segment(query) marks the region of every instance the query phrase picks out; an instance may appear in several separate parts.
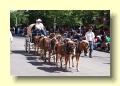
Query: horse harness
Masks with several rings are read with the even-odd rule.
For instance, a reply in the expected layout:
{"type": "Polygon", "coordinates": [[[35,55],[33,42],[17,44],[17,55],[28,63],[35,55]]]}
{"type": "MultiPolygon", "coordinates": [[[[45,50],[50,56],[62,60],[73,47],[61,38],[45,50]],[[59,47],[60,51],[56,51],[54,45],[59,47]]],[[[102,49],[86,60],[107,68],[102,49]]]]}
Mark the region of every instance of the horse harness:
{"type": "Polygon", "coordinates": [[[65,43],[65,49],[64,49],[67,54],[71,54],[72,53],[72,49],[71,46],[68,45],[68,43],[65,43]]]}
{"type": "Polygon", "coordinates": [[[87,43],[83,44],[83,49],[80,50],[79,48],[79,44],[81,41],[77,43],[76,46],[76,52],[80,53],[84,50],[86,52],[87,52],[86,48],[88,44],[87,43]]]}

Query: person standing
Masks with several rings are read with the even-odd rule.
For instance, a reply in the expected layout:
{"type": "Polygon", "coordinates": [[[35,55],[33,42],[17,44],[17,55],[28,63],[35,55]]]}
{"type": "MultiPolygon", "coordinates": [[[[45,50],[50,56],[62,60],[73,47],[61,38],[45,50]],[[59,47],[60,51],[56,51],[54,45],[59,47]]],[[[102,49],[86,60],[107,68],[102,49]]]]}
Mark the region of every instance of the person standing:
{"type": "Polygon", "coordinates": [[[92,58],[93,45],[93,41],[95,36],[93,32],[92,33],[93,28],[91,26],[88,31],[85,35],[86,39],[89,43],[90,49],[89,53],[89,57],[92,58]]]}
{"type": "Polygon", "coordinates": [[[11,31],[10,32],[10,41],[12,44],[13,38],[11,31]]]}

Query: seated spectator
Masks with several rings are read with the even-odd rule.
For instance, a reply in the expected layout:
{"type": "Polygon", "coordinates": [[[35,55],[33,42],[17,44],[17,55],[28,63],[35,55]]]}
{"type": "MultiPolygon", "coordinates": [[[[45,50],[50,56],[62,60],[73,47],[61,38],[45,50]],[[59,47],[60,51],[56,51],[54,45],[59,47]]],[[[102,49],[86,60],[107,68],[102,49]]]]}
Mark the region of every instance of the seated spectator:
{"type": "Polygon", "coordinates": [[[101,43],[104,42],[105,42],[106,37],[107,36],[103,35],[101,37],[101,43]]]}
{"type": "Polygon", "coordinates": [[[107,50],[109,53],[110,49],[110,37],[106,36],[106,44],[108,49],[107,50]]]}
{"type": "Polygon", "coordinates": [[[100,48],[101,42],[101,37],[99,35],[95,37],[93,45],[93,49],[100,48]]]}
{"type": "Polygon", "coordinates": [[[70,37],[66,34],[68,33],[64,33],[64,38],[68,38],[70,37]]]}
{"type": "Polygon", "coordinates": [[[105,51],[110,51],[110,38],[106,36],[105,35],[105,39],[101,44],[101,49],[105,51]]]}

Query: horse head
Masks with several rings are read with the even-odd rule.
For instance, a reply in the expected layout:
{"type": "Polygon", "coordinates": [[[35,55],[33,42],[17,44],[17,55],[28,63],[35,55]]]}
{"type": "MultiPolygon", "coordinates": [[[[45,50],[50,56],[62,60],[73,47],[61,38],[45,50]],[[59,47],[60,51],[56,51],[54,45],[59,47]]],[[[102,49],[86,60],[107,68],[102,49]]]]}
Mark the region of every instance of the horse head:
{"type": "Polygon", "coordinates": [[[68,43],[68,41],[72,40],[69,38],[65,38],[64,43],[68,43]]]}
{"type": "Polygon", "coordinates": [[[55,37],[55,33],[51,33],[49,37],[49,38],[53,39],[51,38],[55,37]]]}
{"type": "Polygon", "coordinates": [[[85,57],[89,51],[90,46],[89,48],[89,42],[85,40],[83,40],[79,42],[77,46],[78,47],[77,50],[78,53],[82,53],[83,50],[85,54],[85,57]]]}
{"type": "Polygon", "coordinates": [[[59,41],[57,42],[62,42],[62,37],[59,33],[56,37],[56,39],[59,41]]]}
{"type": "Polygon", "coordinates": [[[75,53],[76,47],[75,42],[71,41],[68,41],[67,43],[68,53],[71,54],[75,55],[76,51],[75,53]]]}
{"type": "Polygon", "coordinates": [[[57,43],[57,39],[55,37],[51,39],[51,46],[53,50],[56,43],[57,43]]]}
{"type": "Polygon", "coordinates": [[[84,51],[86,57],[87,55],[87,54],[89,51],[90,47],[88,42],[83,41],[84,51]]]}

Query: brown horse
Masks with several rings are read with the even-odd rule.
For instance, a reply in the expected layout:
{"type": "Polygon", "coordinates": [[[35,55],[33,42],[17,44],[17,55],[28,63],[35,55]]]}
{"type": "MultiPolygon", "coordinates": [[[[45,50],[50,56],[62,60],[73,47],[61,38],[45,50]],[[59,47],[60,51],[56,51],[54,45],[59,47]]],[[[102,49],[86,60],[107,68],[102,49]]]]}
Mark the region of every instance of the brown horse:
{"type": "Polygon", "coordinates": [[[55,56],[53,56],[55,53],[54,48],[56,44],[58,41],[55,37],[51,39],[50,43],[49,56],[48,62],[50,63],[50,59],[52,55],[54,58],[54,64],[55,62],[55,56]]]}
{"type": "MultiPolygon", "coordinates": [[[[36,55],[36,49],[38,46],[39,40],[39,36],[34,36],[34,41],[35,53],[36,55]]],[[[38,51],[38,50],[37,49],[37,51],[38,51]]]]}
{"type": "Polygon", "coordinates": [[[45,63],[46,61],[46,54],[47,50],[49,53],[49,58],[48,62],[50,62],[50,57],[51,57],[50,53],[51,54],[53,49],[54,49],[55,42],[57,42],[55,38],[54,39],[55,35],[54,33],[51,33],[49,37],[44,37],[42,41],[44,45],[43,44],[44,51],[45,63]]]}
{"type": "Polygon", "coordinates": [[[53,39],[51,38],[55,37],[55,33],[51,33],[49,37],[47,38],[53,39]]]}
{"type": "Polygon", "coordinates": [[[45,36],[43,35],[42,34],[39,38],[38,49],[39,50],[40,48],[40,56],[43,57],[43,53],[44,47],[43,48],[44,43],[43,45],[43,40],[45,36]]]}
{"type": "MultiPolygon", "coordinates": [[[[79,61],[79,58],[83,50],[86,55],[89,51],[89,43],[85,40],[82,41],[78,42],[78,44],[76,46],[76,56],[75,54],[76,58],[76,68],[78,72],[79,70],[79,65],[78,67],[79,63],[78,65],[79,61]]],[[[74,67],[74,65],[73,60],[74,56],[72,56],[72,67],[74,67]]]]}
{"type": "MultiPolygon", "coordinates": [[[[60,55],[61,55],[62,58],[63,56],[61,51],[64,51],[64,43],[66,43],[71,40],[68,38],[63,39],[61,35],[60,35],[58,36],[57,37],[58,41],[55,46],[54,50],[56,53],[56,64],[57,68],[58,66],[57,62],[60,55]]],[[[62,59],[61,57],[60,60],[62,59]]]]}
{"type": "Polygon", "coordinates": [[[71,54],[75,55],[75,49],[76,47],[74,42],[73,41],[69,41],[66,43],[57,43],[55,47],[56,53],[56,65],[58,68],[58,62],[57,64],[58,58],[58,54],[62,55],[61,56],[60,59],[61,65],[61,69],[62,67],[62,60],[64,56],[65,60],[65,68],[67,71],[67,64],[70,59],[70,56],[71,54]]]}
{"type": "Polygon", "coordinates": [[[60,34],[56,34],[56,38],[58,42],[62,42],[62,36],[60,34]]]}

